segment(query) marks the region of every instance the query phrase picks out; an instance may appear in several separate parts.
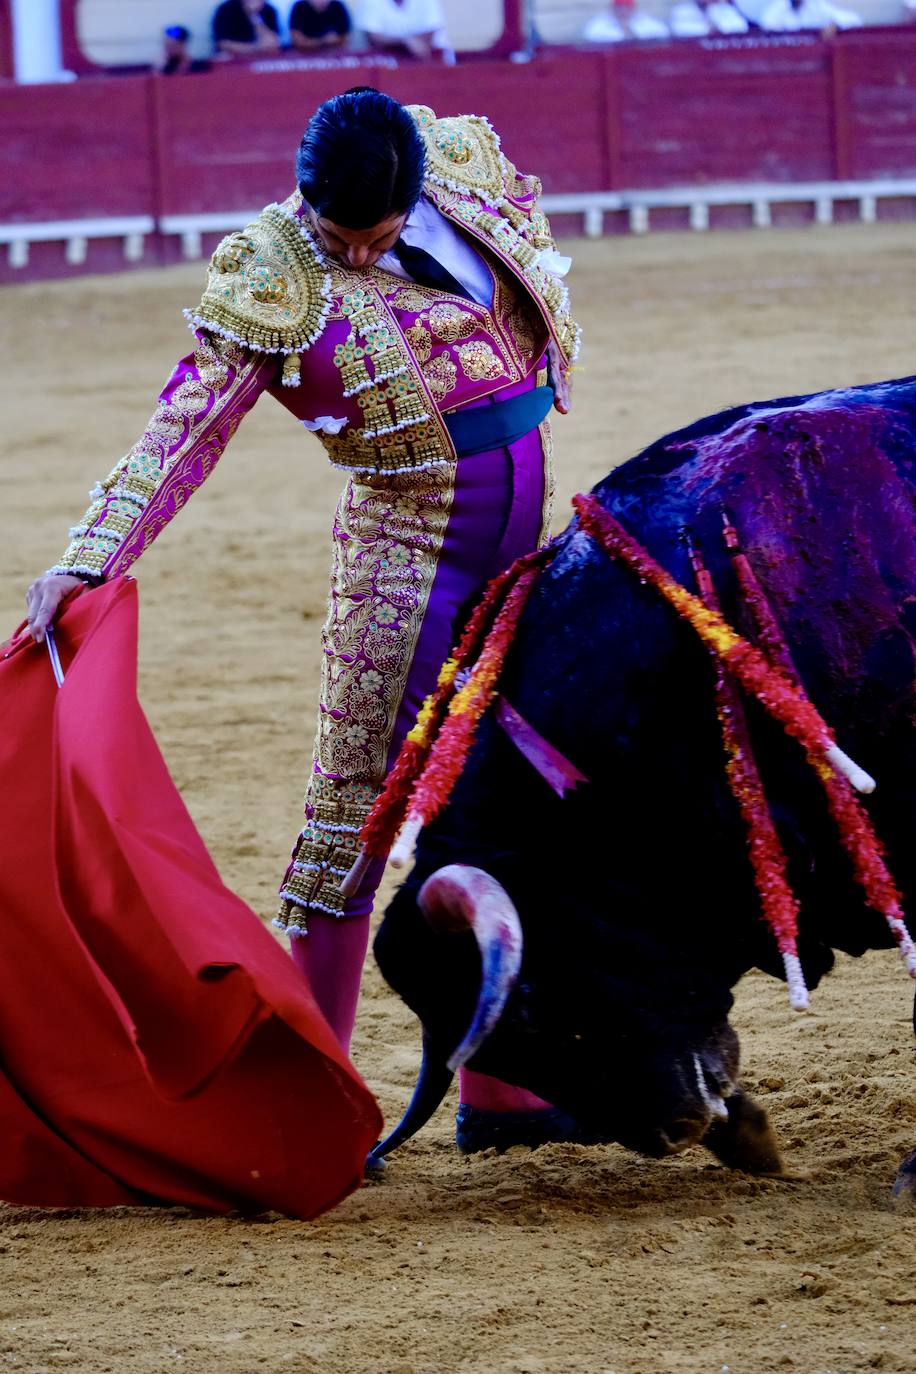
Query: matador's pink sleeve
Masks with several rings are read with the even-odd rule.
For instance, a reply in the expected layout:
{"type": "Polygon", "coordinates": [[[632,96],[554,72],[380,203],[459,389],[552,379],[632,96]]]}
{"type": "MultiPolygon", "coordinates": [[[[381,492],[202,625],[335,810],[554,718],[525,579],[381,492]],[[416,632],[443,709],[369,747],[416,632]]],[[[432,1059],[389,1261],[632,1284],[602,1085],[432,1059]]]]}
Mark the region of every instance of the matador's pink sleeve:
{"type": "Polygon", "coordinates": [[[217,337],[198,335],[198,348],[178,363],[159,398],[159,405],[140,440],[92,492],[92,503],[80,523],[70,531],[71,542],[61,560],[49,571],[107,578],[126,571],[208,476],[240,422],[262,392],[274,381],[280,365],[277,355],[257,353],[217,337]]]}

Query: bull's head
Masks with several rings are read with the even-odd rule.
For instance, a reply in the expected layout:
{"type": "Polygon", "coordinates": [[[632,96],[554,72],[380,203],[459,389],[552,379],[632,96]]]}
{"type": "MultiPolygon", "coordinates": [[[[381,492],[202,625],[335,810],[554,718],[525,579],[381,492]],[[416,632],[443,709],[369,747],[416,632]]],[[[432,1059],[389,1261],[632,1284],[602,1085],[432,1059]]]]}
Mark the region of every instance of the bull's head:
{"type": "Polygon", "coordinates": [[[402,892],[375,945],[384,975],[419,1015],[424,1027],[424,1063],[418,1088],[405,1119],[377,1153],[384,1154],[424,1124],[439,1105],[457,1068],[466,1064],[534,1090],[571,1113],[595,1139],[615,1140],[654,1157],[678,1152],[701,1140],[712,1127],[728,1118],[727,1101],[737,1089],[738,1042],[726,1020],[682,1045],[618,1046],[616,1055],[607,1034],[607,1007],[592,1021],[583,1003],[581,1018],[568,1022],[568,1000],[563,1015],[549,1014],[550,992],[526,966],[522,926],[514,904],[500,882],[481,869],[455,864],[437,870],[423,883],[409,907],[402,892]],[[399,901],[407,930],[397,932],[399,901]]]}

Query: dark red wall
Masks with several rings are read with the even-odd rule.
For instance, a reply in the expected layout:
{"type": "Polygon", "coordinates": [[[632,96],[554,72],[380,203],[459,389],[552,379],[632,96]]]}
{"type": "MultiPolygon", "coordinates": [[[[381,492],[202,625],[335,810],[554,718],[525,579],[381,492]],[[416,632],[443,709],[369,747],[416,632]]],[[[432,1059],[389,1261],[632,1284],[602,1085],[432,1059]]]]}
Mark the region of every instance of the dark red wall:
{"type": "Polygon", "coordinates": [[[12,78],[14,71],[14,63],[10,0],[0,0],[0,79],[7,79],[12,78]]]}
{"type": "Polygon", "coordinates": [[[150,80],[124,77],[40,86],[22,86],[0,82],[0,123],[4,172],[0,180],[0,223],[147,214],[154,213],[156,153],[150,117],[150,80]]]}
{"type": "Polygon", "coordinates": [[[842,175],[849,178],[914,176],[914,149],[916,145],[916,39],[912,27],[860,33],[855,41],[837,44],[835,54],[835,82],[842,175]]]}
{"type": "MultiPolygon", "coordinates": [[[[916,26],[845,33],[830,41],[805,35],[635,44],[611,51],[548,50],[532,62],[466,61],[451,69],[413,65],[393,69],[256,73],[242,66],[187,78],[93,76],[68,85],[23,88],[0,80],[0,112],[6,175],[0,185],[0,223],[130,214],[162,214],[243,210],[283,196],[292,188],[295,148],[308,115],[323,98],[352,84],[375,83],[401,100],[427,102],[439,112],[485,112],[501,134],[504,149],[521,169],[537,171],[549,193],[691,184],[916,176],[916,26]]],[[[151,240],[146,261],[174,255],[175,245],[151,240]]],[[[0,265],[0,276],[24,279],[0,265]]],[[[41,250],[43,262],[58,249],[41,250]]]]}
{"type": "Polygon", "coordinates": [[[633,188],[682,185],[700,180],[705,182],[822,180],[833,177],[830,59],[831,46],[807,35],[788,45],[730,42],[711,49],[698,44],[670,43],[641,50],[630,48],[618,53],[615,92],[620,148],[616,173],[617,185],[633,188]]]}
{"type": "Polygon", "coordinates": [[[253,207],[293,190],[295,152],[306,121],[316,105],[345,86],[372,83],[404,102],[429,104],[439,112],[484,112],[501,135],[505,152],[525,170],[535,170],[552,191],[574,191],[608,186],[607,123],[603,94],[604,60],[600,55],[576,54],[561,62],[463,64],[454,68],[424,67],[338,72],[254,74],[240,67],[192,78],[149,79],[154,98],[161,214],[253,207]],[[571,81],[584,98],[574,120],[568,113],[571,81]]]}

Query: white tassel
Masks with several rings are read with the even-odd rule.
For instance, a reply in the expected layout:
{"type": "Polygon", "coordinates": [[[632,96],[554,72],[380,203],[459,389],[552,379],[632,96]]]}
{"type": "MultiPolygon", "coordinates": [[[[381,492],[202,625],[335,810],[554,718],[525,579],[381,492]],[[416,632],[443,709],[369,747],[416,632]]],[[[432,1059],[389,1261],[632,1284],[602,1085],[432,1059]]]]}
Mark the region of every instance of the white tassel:
{"type": "Polygon", "coordinates": [[[809,995],[800,961],[797,955],[783,952],[782,956],[786,977],[790,1004],[793,1009],[800,1012],[809,1009],[809,995]]]}
{"type": "Polygon", "coordinates": [[[900,954],[911,977],[916,978],[916,948],[903,920],[897,916],[888,916],[888,925],[898,942],[900,954]]]}
{"type": "Polygon", "coordinates": [[[391,851],[390,861],[393,868],[398,869],[406,867],[413,859],[416,842],[423,827],[422,818],[414,816],[407,819],[396,842],[391,851]]]}
{"type": "Polygon", "coordinates": [[[846,778],[855,790],[867,794],[873,792],[876,788],[876,781],[835,744],[829,744],[825,751],[825,757],[827,761],[835,770],[846,778]]]}

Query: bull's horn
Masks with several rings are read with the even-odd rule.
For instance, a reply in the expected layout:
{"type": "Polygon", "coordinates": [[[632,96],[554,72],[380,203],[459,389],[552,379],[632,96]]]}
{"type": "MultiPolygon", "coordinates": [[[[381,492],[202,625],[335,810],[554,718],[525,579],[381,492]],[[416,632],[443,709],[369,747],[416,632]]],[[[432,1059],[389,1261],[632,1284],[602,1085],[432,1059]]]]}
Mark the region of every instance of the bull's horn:
{"type": "Polygon", "coordinates": [[[418,898],[421,911],[435,930],[451,933],[472,930],[479,946],[482,962],[481,989],[471,1024],[464,1038],[446,1063],[453,1072],[469,1060],[491,1032],[503,1010],[521,967],[523,940],[519,917],[508,895],[499,883],[483,870],[463,865],[450,865],[437,871],[422,886],[418,898]]]}
{"type": "Polygon", "coordinates": [[[409,1104],[400,1122],[388,1136],[373,1147],[367,1159],[367,1168],[371,1170],[380,1166],[385,1157],[406,1140],[410,1138],[425,1125],[439,1107],[453,1080],[453,1074],[442,1061],[438,1052],[433,1049],[425,1029],[423,1035],[423,1055],[418,1080],[409,1104]]]}

